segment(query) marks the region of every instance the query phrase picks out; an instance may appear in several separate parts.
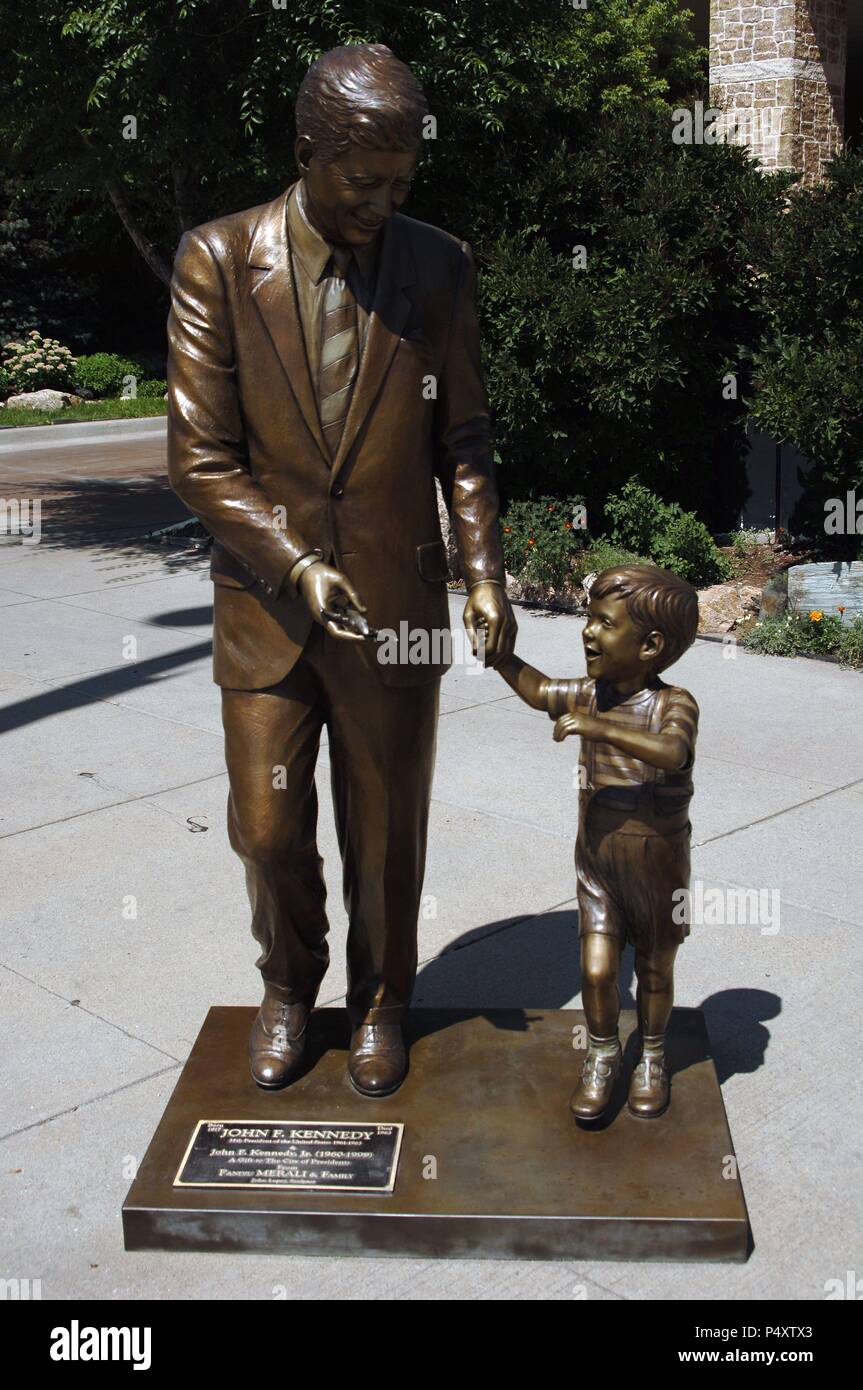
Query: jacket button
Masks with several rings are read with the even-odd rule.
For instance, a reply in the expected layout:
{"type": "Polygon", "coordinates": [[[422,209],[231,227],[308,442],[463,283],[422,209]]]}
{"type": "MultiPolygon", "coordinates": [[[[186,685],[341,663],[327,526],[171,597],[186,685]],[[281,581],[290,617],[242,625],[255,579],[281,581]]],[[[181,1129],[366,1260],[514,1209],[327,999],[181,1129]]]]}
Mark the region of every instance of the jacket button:
{"type": "Polygon", "coordinates": [[[344,488],[342,484],[337,484],[332,488],[331,495],[335,498],[341,498],[344,493],[344,488]]]}

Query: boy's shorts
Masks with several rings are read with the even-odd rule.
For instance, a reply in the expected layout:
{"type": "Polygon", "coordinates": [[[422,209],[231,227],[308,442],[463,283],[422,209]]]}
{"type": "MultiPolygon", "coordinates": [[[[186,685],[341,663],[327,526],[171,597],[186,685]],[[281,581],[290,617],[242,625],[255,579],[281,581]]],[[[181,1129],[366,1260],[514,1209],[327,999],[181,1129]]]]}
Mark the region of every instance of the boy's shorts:
{"type": "Polygon", "coordinates": [[[671,833],[629,833],[605,829],[591,817],[585,831],[580,825],[575,854],[580,936],[593,932],[614,937],[622,946],[630,941],[639,953],[646,954],[681,943],[690,933],[682,890],[689,888],[691,823],[671,833]]]}

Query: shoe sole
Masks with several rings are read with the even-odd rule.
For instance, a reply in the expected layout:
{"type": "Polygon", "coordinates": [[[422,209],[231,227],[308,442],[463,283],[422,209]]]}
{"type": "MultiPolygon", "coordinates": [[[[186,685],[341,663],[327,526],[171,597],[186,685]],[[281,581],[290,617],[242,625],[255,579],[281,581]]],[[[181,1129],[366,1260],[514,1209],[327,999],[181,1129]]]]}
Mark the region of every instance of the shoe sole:
{"type": "Polygon", "coordinates": [[[275,1091],[287,1088],[296,1079],[296,1075],[291,1075],[283,1080],[275,1082],[265,1082],[258,1080],[252,1073],[252,1079],[257,1087],[262,1090],[275,1091]]]}
{"type": "Polygon", "coordinates": [[[570,1107],[570,1113],[575,1120],[581,1123],[592,1123],[603,1118],[611,1108],[610,1104],[601,1110],[590,1115],[581,1114],[570,1107]]]}
{"type": "Polygon", "coordinates": [[[627,1101],[627,1108],[630,1114],[637,1119],[650,1120],[659,1118],[667,1112],[670,1104],[670,1098],[661,1109],[648,1113],[642,1112],[635,1109],[627,1101]]]}
{"type": "Polygon", "coordinates": [[[400,1089],[404,1081],[404,1077],[394,1085],[386,1089],[367,1090],[358,1085],[354,1080],[352,1076],[348,1072],[348,1079],[353,1090],[365,1098],[374,1099],[381,1098],[385,1098],[394,1094],[400,1089]]]}

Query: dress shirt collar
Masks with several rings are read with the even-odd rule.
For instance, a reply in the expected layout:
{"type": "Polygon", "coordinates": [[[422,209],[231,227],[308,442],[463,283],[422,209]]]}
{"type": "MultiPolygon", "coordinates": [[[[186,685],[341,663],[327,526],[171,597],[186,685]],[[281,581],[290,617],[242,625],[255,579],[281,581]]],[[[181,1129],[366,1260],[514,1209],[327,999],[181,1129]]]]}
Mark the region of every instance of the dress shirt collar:
{"type": "MultiPolygon", "coordinates": [[[[301,179],[293,189],[287,203],[287,217],[289,234],[292,250],[312,282],[316,285],[325,273],[333,253],[333,244],[326,240],[311,223],[305,209],[303,199],[303,184],[301,179]]],[[[367,287],[373,282],[379,239],[379,235],[371,244],[352,248],[357,267],[367,287]]]]}

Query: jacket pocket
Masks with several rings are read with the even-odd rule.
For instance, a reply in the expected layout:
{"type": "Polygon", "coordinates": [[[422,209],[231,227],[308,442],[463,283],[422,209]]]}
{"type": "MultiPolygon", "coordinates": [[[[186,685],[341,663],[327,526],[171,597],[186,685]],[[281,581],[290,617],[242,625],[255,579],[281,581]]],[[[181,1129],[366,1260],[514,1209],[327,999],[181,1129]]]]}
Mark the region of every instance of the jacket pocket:
{"type": "Polygon", "coordinates": [[[430,582],[436,582],[445,581],[448,575],[448,566],[446,549],[442,540],[421,545],[416,548],[418,570],[422,577],[430,582]]]}
{"type": "Polygon", "coordinates": [[[254,576],[221,545],[214,544],[211,555],[210,576],[215,586],[237,589],[248,589],[255,581],[254,576]]]}

